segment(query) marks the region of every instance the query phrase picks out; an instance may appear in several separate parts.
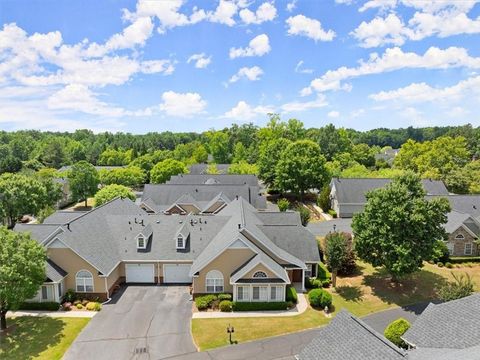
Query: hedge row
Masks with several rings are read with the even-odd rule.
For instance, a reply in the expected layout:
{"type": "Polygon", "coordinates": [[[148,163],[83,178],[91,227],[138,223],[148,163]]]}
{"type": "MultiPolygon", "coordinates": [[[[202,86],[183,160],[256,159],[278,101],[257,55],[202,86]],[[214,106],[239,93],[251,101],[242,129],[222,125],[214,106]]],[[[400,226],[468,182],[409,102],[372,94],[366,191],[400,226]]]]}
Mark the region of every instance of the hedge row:
{"type": "Polygon", "coordinates": [[[286,300],[287,302],[291,302],[296,304],[298,302],[298,298],[296,290],[293,286],[290,286],[286,288],[286,300]]]}
{"type": "Polygon", "coordinates": [[[255,311],[276,310],[287,310],[291,303],[287,302],[233,302],[232,305],[233,311],[255,311]]]}
{"type": "Polygon", "coordinates": [[[449,262],[453,264],[467,263],[470,262],[480,262],[480,256],[473,257],[471,256],[465,256],[461,257],[450,257],[449,262]]]}
{"type": "Polygon", "coordinates": [[[51,311],[55,311],[59,310],[60,306],[61,305],[57,302],[23,302],[19,308],[19,310],[36,310],[51,311]]]}

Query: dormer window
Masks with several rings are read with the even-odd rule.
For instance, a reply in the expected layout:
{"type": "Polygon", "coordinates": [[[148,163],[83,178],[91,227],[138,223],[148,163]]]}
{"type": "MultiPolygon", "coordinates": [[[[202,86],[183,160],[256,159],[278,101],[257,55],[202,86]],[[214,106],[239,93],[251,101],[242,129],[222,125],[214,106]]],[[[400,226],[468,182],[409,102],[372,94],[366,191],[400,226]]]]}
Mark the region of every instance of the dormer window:
{"type": "Polygon", "coordinates": [[[184,235],[179,234],[177,237],[177,249],[184,249],[185,247],[185,240],[183,236],[184,235]]]}
{"type": "Polygon", "coordinates": [[[146,249],[146,240],[144,236],[143,235],[139,235],[137,238],[137,249],[146,249]]]}

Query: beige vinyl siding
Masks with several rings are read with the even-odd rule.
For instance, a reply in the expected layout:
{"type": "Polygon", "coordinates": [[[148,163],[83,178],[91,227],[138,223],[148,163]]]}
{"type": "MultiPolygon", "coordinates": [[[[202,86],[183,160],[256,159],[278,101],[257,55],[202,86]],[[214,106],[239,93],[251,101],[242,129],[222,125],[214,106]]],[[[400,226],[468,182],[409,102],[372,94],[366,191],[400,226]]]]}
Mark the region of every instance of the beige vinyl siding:
{"type": "Polygon", "coordinates": [[[230,284],[230,274],[233,272],[256,254],[249,248],[244,248],[240,249],[228,249],[212,261],[204,268],[199,272],[199,276],[194,278],[193,285],[195,293],[206,293],[205,282],[206,274],[211,270],[218,270],[223,274],[224,280],[224,292],[233,292],[233,288],[230,284]]]}

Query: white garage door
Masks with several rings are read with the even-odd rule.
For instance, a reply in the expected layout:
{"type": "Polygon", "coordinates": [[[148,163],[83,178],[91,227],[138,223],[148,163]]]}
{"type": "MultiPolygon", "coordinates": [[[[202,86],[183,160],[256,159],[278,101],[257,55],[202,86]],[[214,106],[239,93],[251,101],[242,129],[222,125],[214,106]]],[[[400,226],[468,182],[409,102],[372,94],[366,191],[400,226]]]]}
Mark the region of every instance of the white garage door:
{"type": "Polygon", "coordinates": [[[189,276],[189,272],[191,268],[191,264],[165,264],[163,268],[164,272],[164,283],[191,283],[193,279],[189,276]]]}
{"type": "Polygon", "coordinates": [[[140,264],[135,263],[135,264],[125,264],[126,276],[126,283],[154,283],[154,264],[140,264]]]}

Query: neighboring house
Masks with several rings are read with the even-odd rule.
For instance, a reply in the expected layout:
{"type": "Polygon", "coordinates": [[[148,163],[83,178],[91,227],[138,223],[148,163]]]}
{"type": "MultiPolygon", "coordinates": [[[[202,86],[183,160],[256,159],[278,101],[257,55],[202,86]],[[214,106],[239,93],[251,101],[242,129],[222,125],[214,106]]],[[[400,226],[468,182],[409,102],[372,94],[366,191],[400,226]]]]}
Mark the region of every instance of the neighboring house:
{"type": "Polygon", "coordinates": [[[60,212],[48,217],[45,224],[17,224],[13,230],[30,232],[32,237],[47,248],[48,264],[56,273],[43,286],[53,286],[52,290],[42,290],[42,301],[55,300],[62,296],[66,289],[72,288],[86,296],[108,299],[116,284],[123,283],[192,284],[193,294],[232,292],[235,301],[285,301],[285,286],[293,285],[303,289],[305,276],[315,276],[319,257],[316,239],[301,223],[299,214],[294,212],[260,212],[240,197],[231,201],[216,214],[184,215],[148,214],[131,200],[118,198],[83,214],[60,212]]]}
{"type": "MultiPolygon", "coordinates": [[[[149,213],[183,214],[192,213],[214,213],[234,199],[238,197],[242,197],[257,209],[261,210],[266,209],[266,198],[260,193],[259,184],[251,185],[243,183],[239,184],[219,183],[214,178],[210,178],[199,184],[182,183],[152,184],[146,184],[142,195],[141,206],[149,213]]],[[[193,175],[184,175],[185,178],[193,175]]]]}
{"type": "Polygon", "coordinates": [[[480,234],[480,222],[469,214],[463,213],[453,210],[448,215],[448,221],[445,227],[448,234],[448,239],[446,243],[449,250],[450,255],[455,256],[480,256],[480,248],[478,242],[480,234]]]}
{"type": "MultiPolygon", "coordinates": [[[[209,165],[210,164],[193,164],[188,167],[189,169],[189,174],[194,175],[208,174],[207,173],[209,165]]],[[[216,169],[218,174],[227,174],[230,166],[230,164],[215,164],[216,169]]]]}
{"type": "Polygon", "coordinates": [[[370,360],[404,360],[407,356],[407,352],[397,347],[362,321],[345,310],[341,310],[335,317],[329,325],[321,329],[318,335],[307,345],[303,349],[296,357],[299,360],[357,360],[361,359],[370,360]]]}
{"type": "Polygon", "coordinates": [[[391,166],[392,166],[395,158],[398,154],[400,150],[401,149],[385,149],[384,151],[380,153],[375,155],[375,160],[382,160],[384,161],[391,166]]]}
{"type": "Polygon", "coordinates": [[[186,184],[203,185],[201,184],[210,185],[222,184],[227,185],[247,185],[259,187],[259,181],[256,175],[244,175],[234,174],[230,175],[222,174],[205,174],[201,175],[189,174],[179,174],[171,177],[165,184],[186,184]]]}
{"type": "MultiPolygon", "coordinates": [[[[376,189],[381,188],[391,182],[391,179],[361,178],[333,178],[330,185],[331,188],[330,197],[332,209],[336,212],[338,217],[345,218],[350,218],[356,213],[362,211],[367,201],[365,196],[367,192],[376,189]]],[[[449,195],[448,191],[442,181],[424,179],[422,182],[427,195],[449,195]]]]}
{"type": "Polygon", "coordinates": [[[320,329],[319,333],[309,344],[305,346],[296,358],[300,360],[356,360],[360,359],[379,360],[399,359],[414,360],[480,360],[480,294],[475,294],[464,298],[436,305],[430,304],[401,338],[410,346],[406,351],[397,347],[363,322],[345,310],[340,311],[328,326],[320,329]]]}

